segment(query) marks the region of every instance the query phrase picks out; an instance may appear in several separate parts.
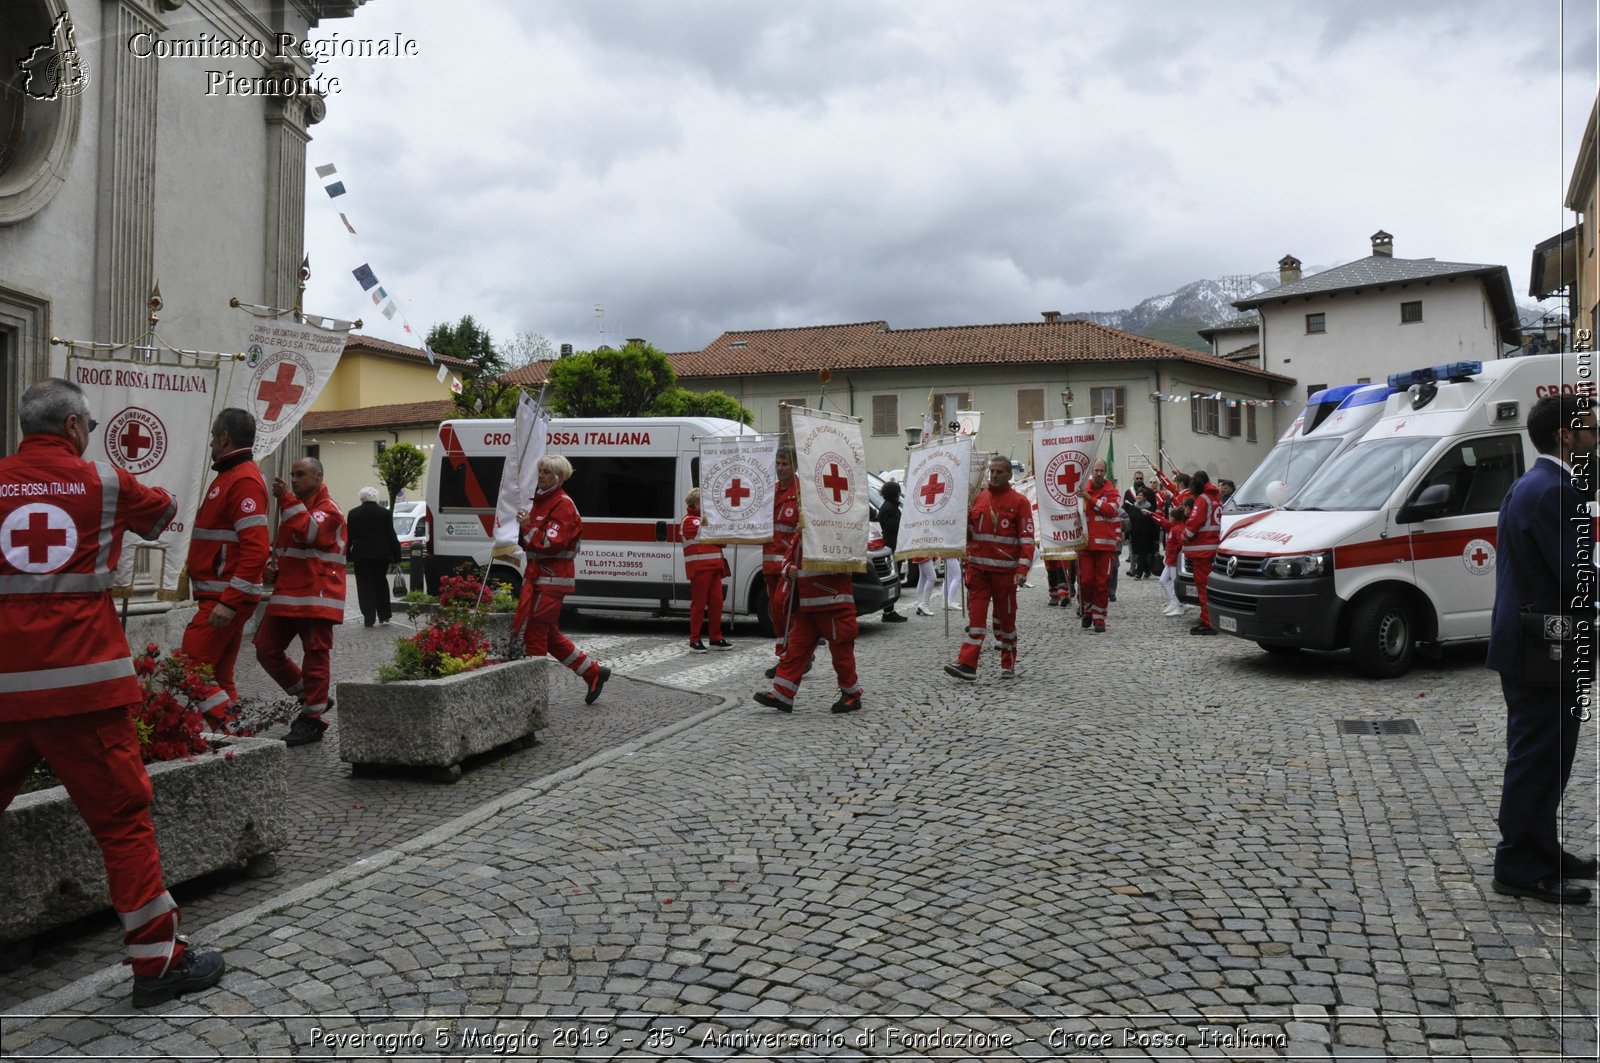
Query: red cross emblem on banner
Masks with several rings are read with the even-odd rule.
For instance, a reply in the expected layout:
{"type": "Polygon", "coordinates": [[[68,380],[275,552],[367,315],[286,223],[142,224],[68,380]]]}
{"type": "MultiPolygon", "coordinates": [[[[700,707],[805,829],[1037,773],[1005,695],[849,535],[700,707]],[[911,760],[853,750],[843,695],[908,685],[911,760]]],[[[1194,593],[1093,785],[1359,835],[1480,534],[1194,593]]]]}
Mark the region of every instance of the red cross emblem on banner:
{"type": "Polygon", "coordinates": [[[834,504],[841,503],[845,492],[849,490],[850,484],[848,478],[841,473],[837,463],[830,463],[828,473],[824,475],[821,482],[824,488],[832,491],[834,504]]]}
{"type": "Polygon", "coordinates": [[[734,508],[739,508],[745,499],[750,497],[753,492],[736,476],[724,494],[734,508]]]}
{"type": "Polygon", "coordinates": [[[933,472],[919,492],[925,506],[931,508],[941,494],[947,490],[948,485],[939,481],[937,472],[933,472]]]}
{"type": "Polygon", "coordinates": [[[1064,488],[1069,495],[1076,493],[1080,475],[1080,471],[1074,463],[1068,462],[1063,468],[1057,478],[1057,483],[1064,488]]]}
{"type": "Polygon", "coordinates": [[[262,415],[262,419],[269,422],[276,421],[281,415],[285,407],[297,403],[304,394],[304,387],[295,383],[295,366],[288,362],[280,362],[274,379],[261,381],[255,398],[268,404],[262,415]]]}
{"type": "Polygon", "coordinates": [[[154,445],[155,440],[143,426],[136,421],[130,420],[117,441],[129,459],[136,461],[141,457],[142,453],[154,445]]]}

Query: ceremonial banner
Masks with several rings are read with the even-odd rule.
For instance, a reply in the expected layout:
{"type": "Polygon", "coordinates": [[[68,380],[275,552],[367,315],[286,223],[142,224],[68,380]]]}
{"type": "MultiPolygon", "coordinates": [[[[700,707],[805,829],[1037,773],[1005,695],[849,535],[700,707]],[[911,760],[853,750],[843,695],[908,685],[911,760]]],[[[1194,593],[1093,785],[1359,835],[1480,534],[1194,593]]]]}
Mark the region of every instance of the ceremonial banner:
{"type": "Polygon", "coordinates": [[[796,407],[790,408],[796,451],[796,471],[801,519],[801,544],[803,569],[809,572],[866,571],[869,511],[868,486],[859,418],[796,407]]]}
{"type": "Polygon", "coordinates": [[[702,527],[697,538],[702,542],[728,544],[762,544],[770,541],[774,534],[775,462],[778,438],[772,435],[720,435],[699,437],[702,527]]]}
{"type": "Polygon", "coordinates": [[[976,438],[979,433],[981,423],[982,411],[963,410],[957,412],[955,416],[959,427],[958,431],[960,435],[976,438]]]}
{"type": "Polygon", "coordinates": [[[67,378],[85,391],[92,417],[100,422],[84,455],[86,460],[107,462],[136,476],[142,483],[169,491],[178,505],[174,519],[154,542],[127,534],[113,587],[122,594],[133,586],[134,547],[160,548],[159,561],[151,566],[160,598],[176,599],[204,477],[210,458],[208,430],[217,381],[216,366],[187,366],[75,355],[68,357],[67,378]]]}
{"type": "Polygon", "coordinates": [[[340,359],[347,335],[344,331],[327,331],[283,317],[252,319],[245,345],[245,363],[234,366],[225,406],[243,408],[256,416],[257,434],[254,450],[257,460],[272,453],[301,419],[329,380],[340,359]]]}
{"type": "Polygon", "coordinates": [[[1057,420],[1034,422],[1033,445],[1038,513],[1036,522],[1042,559],[1073,558],[1085,542],[1086,530],[1081,501],[1077,493],[1082,483],[1086,482],[1104,430],[1104,417],[1090,420],[1057,420]]]}
{"type": "Polygon", "coordinates": [[[513,558],[519,566],[523,560],[522,550],[518,544],[519,524],[517,512],[527,506],[536,493],[538,465],[545,453],[551,417],[529,394],[523,392],[514,417],[511,444],[504,464],[496,506],[496,522],[493,533],[492,557],[513,558]]]}
{"type": "Polygon", "coordinates": [[[963,486],[969,483],[973,454],[973,439],[969,435],[935,438],[911,448],[908,456],[905,493],[898,541],[895,553],[896,558],[965,557],[967,542],[968,495],[963,486]]]}

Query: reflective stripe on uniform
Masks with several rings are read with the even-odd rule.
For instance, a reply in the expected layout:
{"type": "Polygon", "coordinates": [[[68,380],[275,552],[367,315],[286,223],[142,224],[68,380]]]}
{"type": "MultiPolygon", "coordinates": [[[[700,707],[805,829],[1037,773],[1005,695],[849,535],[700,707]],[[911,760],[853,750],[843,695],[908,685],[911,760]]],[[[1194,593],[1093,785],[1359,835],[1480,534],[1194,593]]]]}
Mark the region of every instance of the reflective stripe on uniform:
{"type": "Polygon", "coordinates": [[[801,608],[841,604],[850,604],[854,602],[853,594],[835,594],[821,597],[800,597],[797,602],[801,608]]]}
{"type": "Polygon", "coordinates": [[[979,541],[1014,546],[1021,543],[1020,537],[1014,536],[1002,536],[980,533],[972,533],[970,537],[971,541],[979,541]]]}
{"type": "Polygon", "coordinates": [[[542,589],[570,591],[575,589],[575,579],[570,577],[566,578],[541,575],[537,576],[537,585],[542,589]]]}
{"type": "Polygon", "coordinates": [[[226,590],[229,584],[222,581],[198,580],[191,580],[191,588],[195,591],[200,591],[220,593],[226,590]]]}
{"type": "Polygon", "coordinates": [[[320,597],[304,596],[284,596],[275,594],[269,599],[268,606],[287,606],[294,607],[301,606],[320,607],[338,610],[342,614],[345,603],[341,600],[320,597]]]}
{"type": "Polygon", "coordinates": [[[289,547],[280,550],[280,557],[286,557],[300,559],[312,559],[319,560],[332,564],[344,565],[346,559],[343,554],[304,548],[289,547]]]}
{"type": "Polygon", "coordinates": [[[131,677],[135,674],[131,657],[122,657],[105,661],[40,670],[0,673],[0,693],[18,693],[68,688],[131,677]]]}
{"type": "Polygon", "coordinates": [[[262,596],[265,592],[265,585],[250,583],[237,576],[230,579],[227,585],[232,588],[238,590],[247,595],[262,596]]]}
{"type": "Polygon", "coordinates": [[[192,532],[191,538],[195,540],[210,541],[239,542],[239,537],[236,531],[225,529],[197,528],[192,532]]]}
{"type": "Polygon", "coordinates": [[[114,541],[115,520],[120,492],[120,482],[112,465],[94,461],[91,465],[100,480],[102,505],[95,566],[96,570],[108,570],[110,566],[110,554],[114,541]]]}
{"type": "Polygon", "coordinates": [[[77,573],[17,574],[0,576],[0,594],[48,594],[52,593],[73,594],[99,593],[110,589],[114,581],[114,573],[109,571],[98,571],[91,573],[77,573]]]}
{"type": "Polygon", "coordinates": [[[1009,558],[995,559],[973,556],[968,558],[967,564],[980,568],[998,570],[1010,570],[1016,568],[1023,560],[1019,558],[1009,558]]]}
{"type": "Polygon", "coordinates": [[[152,920],[177,909],[177,905],[167,890],[162,893],[134,912],[117,912],[124,931],[136,930],[152,920]]]}
{"type": "Polygon", "coordinates": [[[266,514],[257,514],[252,516],[243,517],[235,521],[233,527],[236,532],[250,527],[261,526],[265,526],[269,523],[266,514]]]}

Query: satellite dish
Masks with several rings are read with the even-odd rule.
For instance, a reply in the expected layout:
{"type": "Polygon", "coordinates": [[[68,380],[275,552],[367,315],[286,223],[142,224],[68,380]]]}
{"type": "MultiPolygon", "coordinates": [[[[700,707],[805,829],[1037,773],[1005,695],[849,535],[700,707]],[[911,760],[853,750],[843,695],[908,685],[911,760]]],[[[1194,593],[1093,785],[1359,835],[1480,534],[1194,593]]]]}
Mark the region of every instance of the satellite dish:
{"type": "Polygon", "coordinates": [[[1290,486],[1286,481],[1276,480],[1267,485],[1264,494],[1265,499],[1269,506],[1276,508],[1280,508],[1288,501],[1292,494],[1290,486]]]}

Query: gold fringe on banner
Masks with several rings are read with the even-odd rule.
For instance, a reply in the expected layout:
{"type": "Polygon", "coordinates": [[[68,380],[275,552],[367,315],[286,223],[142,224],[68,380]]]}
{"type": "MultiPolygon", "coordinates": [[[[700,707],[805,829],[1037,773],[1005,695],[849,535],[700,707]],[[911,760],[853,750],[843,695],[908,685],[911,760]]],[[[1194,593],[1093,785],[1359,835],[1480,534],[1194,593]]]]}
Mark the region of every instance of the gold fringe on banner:
{"type": "Polygon", "coordinates": [[[940,548],[930,548],[898,550],[894,553],[895,560],[909,560],[915,558],[950,558],[965,559],[966,555],[965,548],[938,547],[940,548]]]}
{"type": "Polygon", "coordinates": [[[868,571],[868,565],[863,562],[849,562],[807,561],[799,572],[800,577],[839,573],[855,573],[868,571]]]}
{"type": "Polygon", "coordinates": [[[771,538],[754,538],[746,536],[738,537],[714,537],[702,533],[696,536],[696,541],[708,544],[725,545],[762,545],[771,542],[771,538]]]}
{"type": "Polygon", "coordinates": [[[1071,560],[1077,557],[1081,547],[1052,547],[1050,548],[1041,548],[1039,556],[1042,560],[1071,560]]]}

